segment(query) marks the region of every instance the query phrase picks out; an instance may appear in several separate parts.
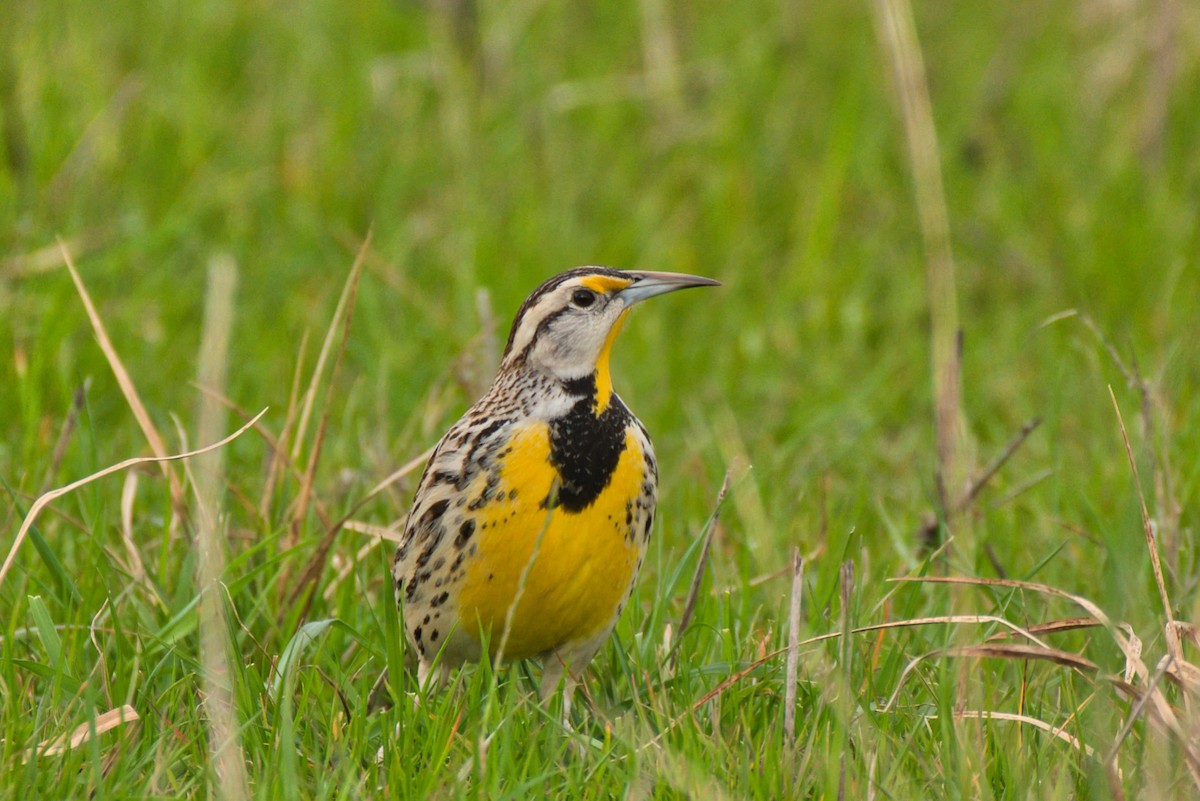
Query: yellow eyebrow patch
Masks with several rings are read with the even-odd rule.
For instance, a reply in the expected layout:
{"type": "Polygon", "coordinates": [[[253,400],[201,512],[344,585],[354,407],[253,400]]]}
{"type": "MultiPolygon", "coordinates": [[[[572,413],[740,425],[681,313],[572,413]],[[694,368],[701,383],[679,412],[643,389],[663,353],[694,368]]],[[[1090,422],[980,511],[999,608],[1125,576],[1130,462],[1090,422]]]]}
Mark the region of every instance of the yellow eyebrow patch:
{"type": "Polygon", "coordinates": [[[601,275],[595,275],[586,277],[580,280],[581,285],[598,293],[606,293],[626,288],[633,282],[629,279],[613,277],[601,275]]]}

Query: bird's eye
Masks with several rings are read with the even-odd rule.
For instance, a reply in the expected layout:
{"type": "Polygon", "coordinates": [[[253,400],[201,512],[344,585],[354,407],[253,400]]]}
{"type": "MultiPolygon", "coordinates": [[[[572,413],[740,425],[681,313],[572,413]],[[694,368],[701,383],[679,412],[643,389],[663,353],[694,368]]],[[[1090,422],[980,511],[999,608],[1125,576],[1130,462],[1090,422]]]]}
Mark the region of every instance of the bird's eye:
{"type": "Polygon", "coordinates": [[[576,289],[570,298],[573,305],[579,308],[587,308],[591,306],[595,303],[596,297],[595,293],[586,289],[576,289]]]}

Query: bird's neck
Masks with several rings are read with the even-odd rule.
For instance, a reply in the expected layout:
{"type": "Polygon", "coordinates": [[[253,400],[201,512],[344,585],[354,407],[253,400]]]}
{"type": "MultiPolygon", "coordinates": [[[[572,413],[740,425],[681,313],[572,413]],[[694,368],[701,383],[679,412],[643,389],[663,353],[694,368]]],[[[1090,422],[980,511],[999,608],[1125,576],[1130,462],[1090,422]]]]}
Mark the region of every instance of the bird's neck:
{"type": "Polygon", "coordinates": [[[576,377],[566,378],[547,369],[534,366],[522,358],[513,359],[502,362],[499,374],[490,391],[491,396],[504,393],[514,386],[527,385],[542,387],[543,392],[549,390],[550,394],[545,397],[553,408],[561,408],[561,404],[566,403],[568,407],[573,407],[583,400],[590,400],[591,410],[597,419],[609,408],[615,398],[610,367],[611,350],[628,314],[627,310],[618,318],[609,332],[598,354],[592,371],[576,377]],[[558,389],[562,394],[555,393],[551,387],[558,389]]]}

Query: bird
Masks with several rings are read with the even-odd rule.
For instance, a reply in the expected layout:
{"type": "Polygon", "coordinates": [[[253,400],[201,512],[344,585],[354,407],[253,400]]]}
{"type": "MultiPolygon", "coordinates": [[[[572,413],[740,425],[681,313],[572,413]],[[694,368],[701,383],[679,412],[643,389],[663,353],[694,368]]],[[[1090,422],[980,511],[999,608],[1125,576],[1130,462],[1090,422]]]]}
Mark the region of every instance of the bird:
{"type": "Polygon", "coordinates": [[[717,286],[719,281],[694,275],[588,266],[567,270],[545,281],[518,307],[493,384],[438,441],[418,484],[392,564],[392,577],[408,643],[417,654],[417,681],[426,691],[463,664],[484,658],[514,660],[537,658],[542,662],[541,699],[549,699],[562,683],[564,715],[569,715],[572,695],[586,666],[607,640],[631,596],[647,547],[656,511],[658,470],[648,431],[614,391],[610,369],[611,350],[633,306],[650,298],[690,287],[717,286]]]}

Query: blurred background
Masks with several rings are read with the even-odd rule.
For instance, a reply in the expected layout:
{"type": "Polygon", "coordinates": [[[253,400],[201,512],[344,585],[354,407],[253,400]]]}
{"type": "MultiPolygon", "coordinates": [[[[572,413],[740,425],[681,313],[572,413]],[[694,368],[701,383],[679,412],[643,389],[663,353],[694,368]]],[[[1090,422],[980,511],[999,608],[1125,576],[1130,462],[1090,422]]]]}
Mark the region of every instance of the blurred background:
{"type": "MultiPolygon", "coordinates": [[[[299,360],[311,362],[357,248],[373,232],[322,471],[327,481],[371,483],[426,447],[480,388],[518,302],[545,277],[577,263],[694,272],[722,279],[723,291],[683,296],[638,315],[616,356],[618,386],[658,437],[669,475],[701,476],[705,498],[735,456],[756,466],[738,504],[765,571],[839,507],[844,524],[889,529],[898,548],[935,501],[926,267],[898,95],[873,6],[865,3],[429,2],[6,3],[0,43],[4,159],[0,169],[0,433],[0,470],[11,485],[31,493],[77,386],[90,377],[87,411],[95,466],[138,452],[143,443],[97,347],[54,240],[65,240],[155,420],[191,417],[207,264],[230,256],[240,272],[227,395],[246,409],[285,409],[299,360]]],[[[1047,420],[997,486],[1010,488],[1049,469],[1035,512],[1011,503],[999,514],[1027,517],[1024,537],[1049,537],[1060,502],[1135,521],[1132,498],[1102,489],[1126,474],[1105,384],[1116,383],[1133,414],[1139,398],[1078,316],[1041,325],[1069,309],[1088,316],[1127,361],[1162,386],[1169,426],[1195,436],[1199,361],[1189,343],[1200,311],[1200,59],[1200,14],[1191,2],[1087,1],[1007,4],[919,3],[916,9],[949,211],[963,338],[965,419],[982,463],[1034,416],[1047,420]]],[[[1193,452],[1185,488],[1191,496],[1200,466],[1193,452]]]]}
{"type": "MultiPolygon", "coordinates": [[[[613,358],[618,389],[654,435],[662,467],[661,546],[649,576],[692,546],[728,468],[735,486],[713,549],[713,586],[745,589],[725,600],[734,663],[773,635],[793,546],[808,556],[813,599],[805,625],[826,632],[841,560],[855,559],[866,618],[882,608],[883,579],[921,566],[928,544],[918,531],[938,509],[927,267],[904,120],[879,2],[322,1],[97,2],[0,0],[0,476],[11,504],[0,515],[0,542],[9,543],[34,496],[148,449],[65,269],[57,238],[69,249],[110,335],[170,451],[196,444],[201,332],[211,264],[237,265],[226,396],[279,436],[296,386],[306,386],[353,260],[370,235],[344,358],[317,410],[329,416],[311,492],[331,511],[385,526],[404,515],[412,476],[361,510],[355,504],[381,479],[428,447],[486,385],[518,303],[546,277],[580,263],[696,273],[721,279],[723,289],[675,295],[638,310],[613,358]]],[[[1199,576],[1194,538],[1200,474],[1200,364],[1194,339],[1200,314],[1200,6],[1186,0],[1030,0],[1021,3],[917,2],[913,13],[937,137],[962,333],[964,438],[974,476],[1031,420],[1043,421],[982,492],[969,517],[979,548],[954,552],[956,573],[1031,577],[1092,595],[1112,616],[1154,631],[1163,617],[1149,571],[1137,497],[1108,390],[1111,384],[1126,419],[1178,609],[1193,609],[1199,576]]],[[[310,513],[291,526],[299,480],[266,477],[272,458],[263,438],[247,435],[230,447],[225,482],[239,621],[269,655],[278,654],[302,620],[283,592],[330,527],[310,513]]],[[[122,552],[117,483],[95,484],[45,521],[40,551],[26,547],[0,592],[9,628],[26,619],[26,595],[46,594],[52,618],[85,626],[102,603],[141,604],[120,573],[88,569],[122,552]]],[[[167,603],[141,607],[134,627],[154,643],[191,607],[191,550],[166,528],[166,482],[145,479],[131,533],[167,603]]],[[[390,605],[386,570],[370,559],[359,566],[364,595],[335,582],[306,613],[345,618],[378,641],[378,621],[355,620],[361,600],[390,605]]],[[[366,539],[348,530],[335,536],[333,564],[349,572],[366,539]]],[[[186,660],[161,674],[166,695],[193,670],[186,660]]],[[[677,607],[683,591],[674,585],[643,609],[677,607]]],[[[28,709],[13,691],[5,720],[20,726],[28,709]]],[[[70,646],[90,660],[85,636],[70,646]]]]}

